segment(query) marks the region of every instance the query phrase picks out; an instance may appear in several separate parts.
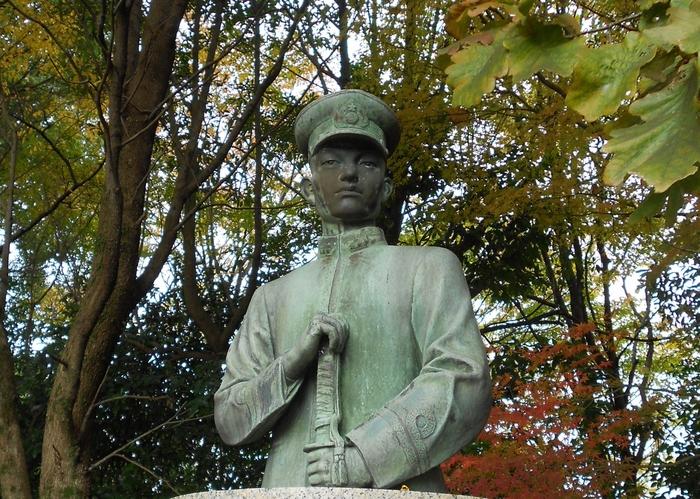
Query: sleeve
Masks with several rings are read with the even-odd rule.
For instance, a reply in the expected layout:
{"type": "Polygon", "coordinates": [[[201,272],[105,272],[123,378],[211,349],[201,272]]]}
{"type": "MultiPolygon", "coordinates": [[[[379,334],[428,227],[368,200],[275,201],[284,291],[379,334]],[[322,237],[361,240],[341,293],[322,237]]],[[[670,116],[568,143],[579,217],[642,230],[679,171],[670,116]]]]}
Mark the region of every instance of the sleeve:
{"type": "Polygon", "coordinates": [[[231,445],[240,445],[257,440],[270,430],[277,421],[293,398],[301,384],[301,380],[290,381],[286,379],[281,356],[276,357],[272,340],[265,297],[265,285],[255,292],[240,330],[232,342],[226,357],[226,369],[222,383],[214,396],[214,413],[217,430],[224,441],[231,445]]]}
{"type": "Polygon", "coordinates": [[[492,391],[486,354],[474,315],[469,291],[459,260],[447,250],[433,248],[426,255],[417,270],[414,281],[411,325],[422,354],[422,369],[412,383],[366,422],[351,431],[347,437],[360,451],[374,480],[374,487],[387,488],[419,475],[439,465],[474,439],[482,429],[490,412],[492,401],[492,391]]]}

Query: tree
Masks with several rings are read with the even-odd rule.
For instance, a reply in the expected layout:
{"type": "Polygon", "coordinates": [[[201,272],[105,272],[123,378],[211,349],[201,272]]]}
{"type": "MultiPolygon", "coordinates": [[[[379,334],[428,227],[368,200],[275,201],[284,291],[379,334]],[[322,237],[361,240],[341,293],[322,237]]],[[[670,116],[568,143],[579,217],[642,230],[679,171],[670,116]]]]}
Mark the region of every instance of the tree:
{"type": "MultiPolygon", "coordinates": [[[[91,272],[78,301],[56,365],[52,391],[48,399],[43,440],[40,495],[45,496],[87,496],[95,418],[93,408],[127,318],[152,287],[176,241],[179,230],[188,216],[188,200],[225,162],[234,143],[240,140],[264,93],[279,75],[285,55],[308,3],[281,5],[278,11],[246,11],[241,6],[231,18],[233,29],[226,33],[226,41],[220,38],[225,3],[196,3],[189,12],[187,1],[169,2],[94,4],[87,2],[74,10],[60,5],[38,4],[23,6],[9,2],[4,8],[24,26],[32,26],[65,63],[66,71],[55,76],[91,98],[96,106],[91,117],[104,143],[104,165],[99,180],[101,187],[94,249],[82,263],[91,262],[91,272]],[[229,119],[228,130],[210,151],[204,168],[195,168],[202,160],[194,146],[203,132],[202,121],[211,102],[209,92],[215,68],[224,66],[233,49],[240,50],[250,34],[245,21],[264,17],[278,27],[282,36],[271,44],[271,59],[262,66],[251,92],[240,92],[240,111],[229,119]],[[152,167],[163,111],[183,97],[189,100],[192,121],[189,136],[181,146],[181,136],[173,130],[179,162],[172,171],[165,160],[152,167]],[[171,82],[181,21],[188,11],[193,25],[186,34],[206,39],[207,47],[203,67],[197,62],[201,52],[198,39],[193,45],[195,59],[188,79],[171,82]],[[148,203],[163,205],[165,199],[167,208],[155,226],[144,224],[148,203]],[[159,197],[152,199],[148,195],[157,192],[159,197]],[[151,238],[153,229],[159,233],[151,238]]],[[[26,465],[20,458],[11,458],[3,476],[26,476],[26,465]]],[[[11,391],[2,391],[9,423],[16,424],[11,391]]],[[[2,358],[4,372],[13,373],[13,359],[7,355],[2,358]]],[[[56,154],[72,166],[64,151],[56,146],[56,154]]],[[[3,479],[9,488],[2,494],[15,494],[14,485],[3,479]]],[[[6,247],[13,231],[5,230],[6,247]]],[[[32,227],[20,227],[20,234],[32,227]]],[[[24,484],[21,493],[28,496],[24,484]]],[[[250,154],[243,149],[240,157],[250,154]]]]}
{"type": "Polygon", "coordinates": [[[1,146],[3,170],[9,174],[4,180],[4,201],[3,254],[0,291],[0,344],[2,352],[2,413],[0,424],[5,431],[1,432],[2,448],[7,450],[2,457],[2,496],[21,497],[29,494],[29,475],[24,462],[25,453],[18,435],[23,420],[17,420],[17,395],[11,347],[24,343],[19,357],[27,358],[31,342],[40,337],[44,331],[35,331],[37,304],[61,278],[55,275],[53,284],[45,285],[47,273],[42,264],[47,258],[54,258],[70,265],[60,244],[50,248],[45,243],[71,225],[79,232],[90,226],[89,217],[76,215],[75,210],[65,209],[65,204],[79,202],[94,206],[94,199],[83,189],[100,170],[98,153],[89,140],[97,135],[89,123],[89,101],[84,94],[78,93],[70,97],[73,108],[64,106],[71,91],[69,83],[57,77],[56,72],[70,71],[69,65],[58,62],[51,63],[52,58],[61,59],[57,47],[46,44],[46,35],[35,25],[23,23],[17,12],[5,5],[0,11],[3,18],[3,51],[0,90],[2,105],[2,135],[1,146]],[[21,334],[12,318],[26,317],[26,328],[21,334]],[[18,310],[14,298],[17,294],[26,299],[24,308],[18,310]],[[16,278],[18,268],[22,268],[22,261],[25,271],[22,279],[16,278]],[[40,226],[47,230],[31,230],[40,226]]]}
{"type": "MultiPolygon", "coordinates": [[[[463,114],[476,118],[462,135],[478,166],[459,182],[452,209],[438,211],[437,236],[464,257],[475,290],[482,293],[490,323],[483,328],[494,349],[494,377],[504,390],[485,440],[452,462],[453,485],[496,494],[518,494],[501,486],[515,475],[526,485],[533,455],[538,457],[538,469],[549,469],[549,491],[608,496],[653,494],[664,481],[659,475],[673,468],[674,455],[669,448],[678,415],[696,413],[687,397],[675,397],[669,387],[677,338],[688,338],[693,328],[674,328],[663,312],[666,300],[655,291],[657,279],[673,260],[683,269],[698,245],[690,233],[697,224],[693,155],[677,154],[673,161],[690,161],[686,168],[659,158],[669,150],[663,130],[679,127],[692,135],[697,90],[690,89],[695,54],[684,41],[683,47],[659,46],[642,38],[679,21],[679,7],[692,19],[697,7],[661,4],[636,7],[619,4],[554,5],[547,2],[498,3],[462,2],[449,9],[447,31],[461,40],[444,50],[439,59],[454,87],[454,103],[472,107],[463,114]],[[617,153],[605,169],[608,180],[620,165],[636,164],[626,154],[641,148],[617,149],[623,136],[629,140],[658,125],[649,135],[649,164],[656,170],[631,168],[657,187],[655,195],[633,178],[611,190],[600,183],[610,151],[617,153]],[[642,114],[645,105],[686,91],[691,105],[683,108],[692,125],[686,126],[685,116],[642,114]],[[642,269],[647,269],[638,294],[624,286],[625,296],[617,300],[613,293],[642,269]],[[668,198],[665,228],[652,218],[668,198]],[[664,171],[666,184],[651,175],[664,171]],[[666,72],[664,77],[651,76],[656,69],[666,72]],[[542,365],[541,353],[552,357],[542,365]],[[488,264],[498,260],[497,270],[488,264]]],[[[674,139],[692,147],[693,139],[674,133],[674,139]]],[[[533,486],[524,485],[521,494],[538,495],[533,486]]],[[[685,31],[667,28],[677,35],[685,31]]]]}

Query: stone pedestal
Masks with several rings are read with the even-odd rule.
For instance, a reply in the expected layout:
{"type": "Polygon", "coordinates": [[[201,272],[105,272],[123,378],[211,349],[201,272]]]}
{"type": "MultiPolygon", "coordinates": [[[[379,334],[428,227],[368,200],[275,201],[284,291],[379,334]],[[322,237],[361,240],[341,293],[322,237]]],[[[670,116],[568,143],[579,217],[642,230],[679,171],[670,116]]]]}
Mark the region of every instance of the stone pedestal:
{"type": "Polygon", "coordinates": [[[196,493],[180,496],[175,499],[334,499],[338,498],[343,499],[477,499],[470,496],[411,491],[372,489],[332,488],[314,487],[312,488],[283,488],[261,489],[245,489],[226,491],[217,491],[196,493]]]}

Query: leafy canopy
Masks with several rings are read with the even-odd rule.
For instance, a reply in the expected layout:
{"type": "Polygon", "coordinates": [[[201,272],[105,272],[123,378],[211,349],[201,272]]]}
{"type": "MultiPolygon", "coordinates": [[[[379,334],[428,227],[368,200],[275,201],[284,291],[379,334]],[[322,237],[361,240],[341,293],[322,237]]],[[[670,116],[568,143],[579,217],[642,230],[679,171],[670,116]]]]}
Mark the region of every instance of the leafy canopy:
{"type": "Polygon", "coordinates": [[[508,77],[517,82],[535,77],[541,81],[547,77],[551,87],[566,97],[566,104],[589,121],[618,119],[604,152],[613,154],[604,177],[610,184],[620,184],[630,172],[639,175],[660,194],[674,187],[685,192],[698,193],[698,184],[678,183],[696,173],[700,151],[700,104],[698,100],[698,52],[700,48],[700,1],[676,0],[617,5],[616,18],[593,19],[574,4],[570,12],[552,2],[464,0],[450,7],[446,21],[446,31],[459,40],[439,52],[438,62],[448,75],[447,83],[454,88],[453,105],[468,107],[478,104],[484,94],[493,91],[497,81],[508,77]],[[625,110],[637,119],[625,119],[625,110]]]}

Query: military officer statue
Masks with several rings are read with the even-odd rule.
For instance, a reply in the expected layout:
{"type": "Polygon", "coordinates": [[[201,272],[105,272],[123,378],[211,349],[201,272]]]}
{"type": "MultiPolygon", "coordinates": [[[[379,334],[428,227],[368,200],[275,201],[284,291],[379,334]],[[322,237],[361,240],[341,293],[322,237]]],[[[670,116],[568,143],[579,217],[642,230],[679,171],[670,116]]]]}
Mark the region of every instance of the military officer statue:
{"type": "Polygon", "coordinates": [[[310,176],[301,182],[302,196],[316,207],[324,225],[316,260],[256,290],[245,319],[228,352],[224,379],[215,396],[215,422],[224,441],[235,446],[251,442],[272,431],[272,442],[262,487],[340,486],[386,488],[408,486],[411,490],[445,492],[440,464],[478,436],[491,409],[491,387],[485,351],[473,313],[470,295],[459,260],[443,248],[388,246],[381,230],[374,225],[382,203],[389,199],[393,186],[386,172],[386,159],[395,151],[400,135],[398,120],[390,108],[376,97],[358,90],[346,90],[323,97],[307,106],[298,116],[295,126],[296,143],[310,164],[310,176]]]}

